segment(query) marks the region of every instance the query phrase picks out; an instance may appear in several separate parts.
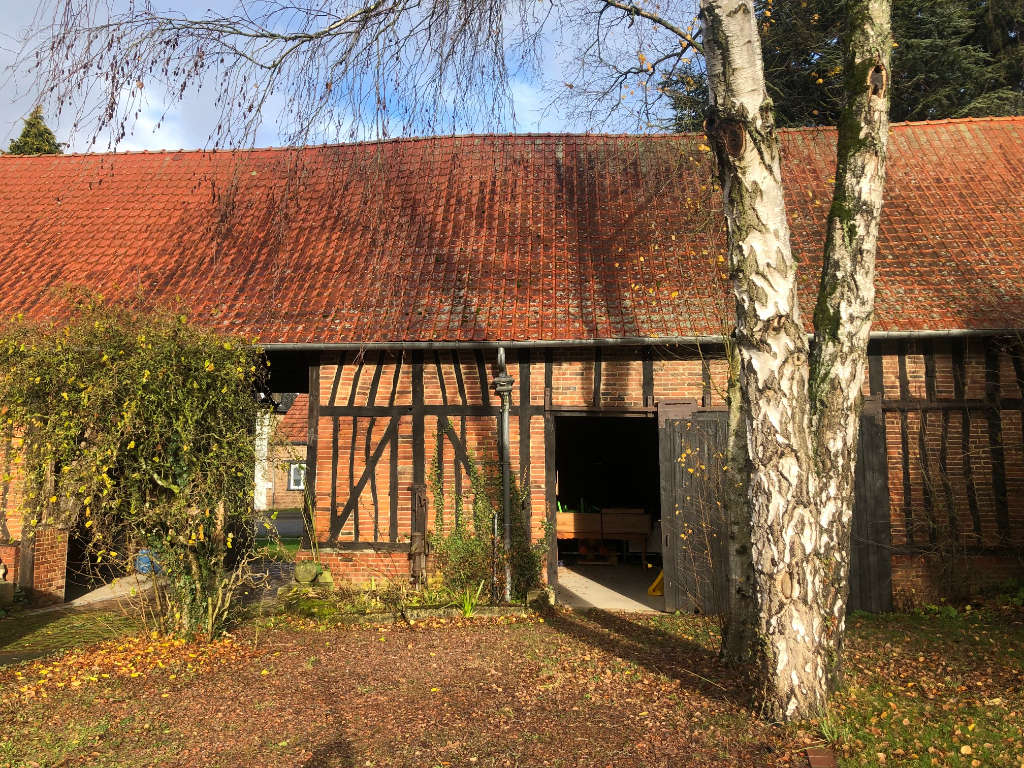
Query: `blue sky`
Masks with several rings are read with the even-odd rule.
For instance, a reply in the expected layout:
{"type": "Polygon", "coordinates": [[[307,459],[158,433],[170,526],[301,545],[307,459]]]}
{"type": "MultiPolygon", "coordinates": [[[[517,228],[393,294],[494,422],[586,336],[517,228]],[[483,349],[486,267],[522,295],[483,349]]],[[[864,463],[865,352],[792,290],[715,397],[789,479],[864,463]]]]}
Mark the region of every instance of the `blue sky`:
{"type": "MultiPolygon", "coordinates": [[[[118,145],[119,150],[153,150],[203,147],[207,144],[216,111],[211,106],[213,94],[200,92],[175,105],[173,111],[163,116],[158,98],[154,98],[147,104],[129,136],[118,145]]],[[[0,32],[0,147],[5,148],[10,140],[20,133],[23,119],[36,103],[32,82],[10,70],[20,45],[20,38],[31,24],[36,10],[33,3],[16,0],[0,0],[6,31],[0,32]]],[[[542,115],[543,95],[536,85],[523,79],[516,79],[511,83],[517,119],[516,131],[563,131],[569,128],[566,119],[556,112],[542,115]]],[[[67,115],[57,117],[44,105],[48,122],[62,142],[71,138],[71,151],[82,151],[89,148],[83,136],[73,136],[67,115]]],[[[267,119],[255,142],[255,146],[274,146],[282,143],[275,129],[276,110],[272,105],[266,114],[267,119]]],[[[168,4],[176,10],[200,17],[209,6],[211,2],[178,2],[168,4]]],[[[93,147],[93,151],[105,151],[107,147],[105,140],[93,147]]],[[[126,5],[125,0],[111,0],[114,7],[126,5]]],[[[230,6],[230,0],[216,4],[222,9],[230,6]]]]}

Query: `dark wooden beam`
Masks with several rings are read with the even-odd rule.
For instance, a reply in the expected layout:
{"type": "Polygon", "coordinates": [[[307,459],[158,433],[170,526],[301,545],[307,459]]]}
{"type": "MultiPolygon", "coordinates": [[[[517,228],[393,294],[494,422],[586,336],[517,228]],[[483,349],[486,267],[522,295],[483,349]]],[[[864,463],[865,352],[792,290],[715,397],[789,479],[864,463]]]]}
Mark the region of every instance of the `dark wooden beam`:
{"type": "Polygon", "coordinates": [[[955,498],[950,477],[948,463],[949,441],[948,436],[951,411],[945,409],[942,413],[942,422],[939,457],[939,473],[946,505],[946,523],[948,527],[948,536],[954,541],[959,539],[959,524],[955,498]]]}
{"type": "Polygon", "coordinates": [[[489,378],[487,374],[483,350],[477,349],[474,353],[479,381],[482,402],[486,405],[490,405],[491,400],[490,395],[489,378]]]}
{"type": "Polygon", "coordinates": [[[415,349],[412,353],[412,388],[413,452],[413,484],[418,485],[425,485],[425,404],[423,374],[423,352],[415,349]]]}
{"type": "Polygon", "coordinates": [[[569,405],[551,405],[544,410],[561,415],[603,415],[626,416],[651,416],[656,415],[658,409],[654,406],[612,406],[596,407],[569,405]]]}
{"type": "Polygon", "coordinates": [[[365,356],[359,355],[358,362],[355,371],[354,371],[347,404],[350,407],[354,406],[355,404],[359,382],[364,368],[365,356]]]}
{"type": "MultiPolygon", "coordinates": [[[[971,518],[974,535],[980,540],[981,534],[980,510],[973,468],[971,440],[971,416],[969,407],[961,407],[961,453],[964,472],[969,511],[971,518]]],[[[951,346],[951,352],[954,386],[954,396],[956,400],[966,402],[966,349],[963,339],[955,339],[951,346]]]]}
{"type": "Polygon", "coordinates": [[[642,401],[644,406],[654,406],[654,363],[651,348],[645,348],[643,353],[642,368],[642,401]]]}
{"type": "Polygon", "coordinates": [[[457,387],[459,395],[459,401],[461,405],[468,405],[468,399],[464,376],[462,370],[461,356],[458,350],[452,351],[452,363],[455,374],[457,387]]]}
{"type": "Polygon", "coordinates": [[[935,344],[930,340],[925,343],[924,352],[925,378],[926,398],[929,402],[937,400],[936,376],[935,351],[935,344]]]}
{"type": "Polygon", "coordinates": [[[442,404],[448,405],[448,400],[440,351],[434,350],[433,354],[434,358],[435,368],[441,394],[442,404]]]}
{"type": "Polygon", "coordinates": [[[364,541],[360,542],[350,541],[334,541],[328,545],[320,548],[320,552],[329,552],[333,551],[342,552],[366,552],[397,553],[408,552],[410,548],[408,542],[374,542],[364,541]]]}
{"type": "MultiPolygon", "coordinates": [[[[557,493],[555,417],[553,411],[547,410],[544,414],[545,470],[545,484],[546,514],[548,534],[548,546],[547,569],[548,584],[553,590],[557,585],[557,560],[558,556],[556,532],[557,493]]],[[[553,354],[551,349],[544,349],[544,377],[545,399],[549,405],[553,383],[553,354]]]]}
{"type": "Polygon", "coordinates": [[[898,346],[898,372],[900,399],[906,401],[911,399],[909,385],[906,356],[907,352],[907,344],[901,341],[898,346]]]}
{"type": "Polygon", "coordinates": [[[330,514],[330,538],[336,538],[340,529],[338,522],[338,503],[337,492],[340,430],[339,425],[339,417],[332,418],[331,464],[330,514]]]}
{"type": "MultiPolygon", "coordinates": [[[[986,411],[992,408],[992,402],[986,399],[980,399],[976,399],[930,401],[922,399],[894,400],[883,400],[880,405],[884,411],[941,411],[945,410],[958,411],[965,409],[971,409],[981,411],[986,411]]],[[[1016,400],[1000,400],[1001,407],[1005,410],[1014,410],[1020,407],[1024,407],[1024,402],[1016,400]]]]}
{"type": "Polygon", "coordinates": [[[869,354],[868,361],[869,389],[871,396],[878,397],[884,397],[884,381],[882,356],[879,354],[869,354]]]}
{"type": "Polygon", "coordinates": [[[309,525],[304,526],[303,545],[306,549],[310,546],[309,531],[313,530],[316,508],[316,487],[318,448],[318,433],[320,410],[320,365],[318,360],[308,366],[308,385],[309,389],[307,413],[307,436],[304,511],[309,525]]]}
{"type": "Polygon", "coordinates": [[[702,383],[702,408],[706,409],[711,407],[712,395],[710,367],[708,359],[702,356],[701,359],[702,383]]]}
{"type": "Polygon", "coordinates": [[[913,521],[912,488],[910,474],[909,432],[907,412],[900,412],[900,425],[901,445],[903,502],[902,506],[905,526],[906,541],[911,544],[914,540],[913,521]]]}
{"type": "MultiPolygon", "coordinates": [[[[373,541],[380,541],[380,510],[376,479],[376,472],[370,475],[370,489],[373,508],[373,541]]],[[[367,404],[375,404],[383,367],[383,359],[381,355],[374,355],[375,364],[367,397],[367,404]]],[[[376,417],[371,417],[364,434],[364,462],[368,462],[371,454],[371,441],[376,421],[376,417]]],[[[359,541],[358,515],[355,519],[355,539],[359,541]]]]}
{"type": "MultiPolygon", "coordinates": [[[[389,482],[390,486],[389,497],[389,538],[390,542],[396,542],[398,537],[398,520],[400,491],[398,467],[399,457],[399,443],[398,438],[399,430],[395,429],[392,433],[390,443],[390,455],[389,482]]],[[[393,407],[396,401],[401,377],[402,363],[402,356],[398,354],[395,358],[395,365],[391,390],[388,401],[388,406],[393,407]]],[[[381,359],[386,359],[382,352],[381,359]]]]}
{"type": "Polygon", "coordinates": [[[930,459],[927,442],[927,411],[922,411],[919,415],[918,444],[922,479],[922,492],[923,504],[929,539],[933,544],[937,539],[937,529],[934,510],[932,481],[930,459]]]}
{"type": "Polygon", "coordinates": [[[334,406],[337,404],[337,397],[343,370],[345,363],[345,353],[340,353],[332,359],[335,366],[335,374],[332,382],[331,391],[327,405],[334,406]]]}
{"type": "Polygon", "coordinates": [[[985,342],[985,384],[986,398],[989,402],[988,419],[988,428],[996,519],[1000,542],[1004,544],[1010,541],[1010,529],[1007,490],[1005,453],[1003,439],[1002,410],[1000,372],[1000,347],[990,339],[985,342]]]}
{"type": "MultiPolygon", "coordinates": [[[[351,422],[351,428],[349,458],[348,474],[349,488],[349,498],[346,507],[351,505],[353,514],[353,521],[354,541],[360,541],[359,518],[359,503],[358,494],[353,495],[354,487],[355,462],[357,438],[359,426],[358,421],[358,417],[352,417],[351,422]]],[[[355,378],[358,380],[358,370],[355,378]]],[[[363,364],[360,363],[359,371],[363,364]]],[[[353,396],[354,394],[354,384],[353,386],[353,396]]]]}
{"type": "MultiPolygon", "coordinates": [[[[415,410],[414,405],[364,406],[322,406],[321,415],[333,417],[379,417],[386,418],[405,415],[413,415],[415,410]]],[[[479,416],[498,417],[499,407],[495,405],[485,405],[431,404],[422,406],[423,415],[428,416],[446,416],[450,418],[479,416]]],[[[543,414],[544,408],[540,405],[530,405],[527,409],[531,416],[543,414]]],[[[511,415],[518,415],[521,409],[517,404],[510,408],[511,415]]],[[[606,408],[590,410],[609,410],[606,408]]]]}

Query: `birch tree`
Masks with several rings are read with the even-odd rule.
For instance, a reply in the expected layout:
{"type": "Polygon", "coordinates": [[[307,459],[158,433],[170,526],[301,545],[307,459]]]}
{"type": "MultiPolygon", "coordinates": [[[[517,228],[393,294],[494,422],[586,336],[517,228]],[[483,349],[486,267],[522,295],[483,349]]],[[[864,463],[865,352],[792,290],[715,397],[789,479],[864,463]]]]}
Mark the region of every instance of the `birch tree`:
{"type": "Polygon", "coordinates": [[[757,665],[764,714],[780,721],[818,714],[835,680],[841,655],[846,603],[853,476],[861,390],[874,297],[874,262],[886,156],[890,40],[888,0],[847,0],[845,103],[838,129],[836,180],[814,322],[814,344],[809,343],[797,296],[797,266],[790,244],[773,110],[766,89],[757,24],[751,0],[701,0],[697,18],[691,0],[655,4],[641,0],[369,0],[238,0],[231,13],[210,12],[195,18],[138,4],[117,12],[103,0],[53,0],[40,11],[20,61],[34,80],[37,99],[72,112],[76,126],[116,145],[151,98],[168,110],[206,88],[220,112],[209,141],[218,147],[247,145],[272,109],[277,109],[279,134],[287,143],[500,126],[512,114],[511,77],[540,70],[555,41],[565,60],[552,92],[571,106],[570,113],[594,128],[627,113],[634,127],[649,128],[672,107],[662,84],[704,55],[711,103],[706,127],[723,192],[736,327],[731,344],[730,462],[739,477],[729,496],[733,586],[723,652],[728,659],[757,665]]]}
{"type": "MultiPolygon", "coordinates": [[[[780,156],[752,4],[743,0],[703,0],[701,14],[711,105],[706,127],[716,153],[729,233],[729,262],[736,305],[736,349],[741,419],[732,420],[733,429],[743,429],[747,459],[746,497],[755,588],[750,601],[732,606],[731,625],[755,629],[752,655],[761,667],[761,701],[768,716],[781,720],[809,716],[823,709],[839,665],[848,591],[849,543],[861,391],[874,299],[874,264],[884,181],[888,126],[888,69],[891,46],[888,0],[855,0],[849,3],[846,64],[846,101],[838,128],[836,183],[829,215],[821,281],[814,316],[814,346],[808,344],[797,296],[797,265],[791,249],[783,192],[780,156]]],[[[747,542],[735,540],[732,548],[746,549],[747,542]]]]}

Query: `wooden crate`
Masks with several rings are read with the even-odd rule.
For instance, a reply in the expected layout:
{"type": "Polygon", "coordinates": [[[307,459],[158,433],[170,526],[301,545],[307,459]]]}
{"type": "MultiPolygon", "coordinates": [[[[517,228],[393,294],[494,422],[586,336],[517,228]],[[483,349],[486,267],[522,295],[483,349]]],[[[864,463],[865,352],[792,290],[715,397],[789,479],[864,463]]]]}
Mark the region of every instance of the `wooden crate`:
{"type": "Polygon", "coordinates": [[[601,512],[603,538],[613,539],[622,538],[637,539],[649,535],[651,528],[651,517],[642,509],[606,508],[601,512]]]}
{"type": "Polygon", "coordinates": [[[602,536],[601,513],[581,513],[559,512],[556,515],[556,536],[560,539],[600,539],[602,536]]]}

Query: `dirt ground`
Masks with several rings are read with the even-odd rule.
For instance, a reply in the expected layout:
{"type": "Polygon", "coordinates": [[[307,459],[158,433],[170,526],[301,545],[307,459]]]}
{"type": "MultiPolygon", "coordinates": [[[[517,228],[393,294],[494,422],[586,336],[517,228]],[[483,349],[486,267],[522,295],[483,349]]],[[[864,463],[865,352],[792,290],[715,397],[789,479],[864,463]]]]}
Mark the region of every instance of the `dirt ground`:
{"type": "Polygon", "coordinates": [[[850,688],[837,698],[838,720],[796,728],[768,725],[749,711],[746,677],[717,663],[715,623],[705,618],[552,611],[542,616],[439,620],[414,625],[338,626],[285,616],[250,623],[234,636],[204,647],[137,634],[0,670],[0,766],[472,766],[648,766],[655,768],[715,766],[806,766],[805,746],[824,743],[824,731],[841,748],[842,765],[1020,765],[1024,758],[1020,657],[1024,634],[1021,620],[927,619],[855,620],[850,628],[850,688]],[[952,681],[945,680],[945,667],[957,647],[969,652],[952,681]],[[935,732],[933,744],[920,741],[926,730],[908,718],[927,717],[935,732]]]}

